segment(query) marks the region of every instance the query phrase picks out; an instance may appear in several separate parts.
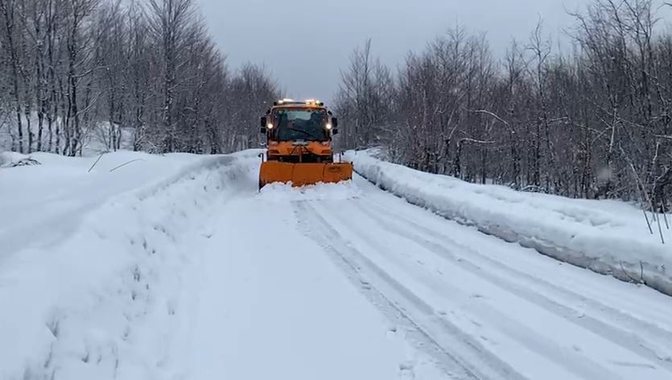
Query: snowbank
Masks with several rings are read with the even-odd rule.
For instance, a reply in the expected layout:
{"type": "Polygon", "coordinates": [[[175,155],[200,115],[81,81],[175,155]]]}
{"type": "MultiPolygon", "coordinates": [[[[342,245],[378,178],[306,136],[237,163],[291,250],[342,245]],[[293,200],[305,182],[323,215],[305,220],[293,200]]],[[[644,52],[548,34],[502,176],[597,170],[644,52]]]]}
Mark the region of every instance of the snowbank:
{"type": "Polygon", "coordinates": [[[0,223],[0,259],[20,249],[51,246],[78,229],[86,214],[113,197],[130,190],[154,184],[185,170],[189,170],[190,165],[200,165],[201,156],[179,154],[163,155],[151,155],[138,152],[121,151],[93,157],[68,157],[47,153],[34,153],[29,156],[6,152],[2,154],[10,163],[29,157],[42,163],[38,166],[0,167],[0,221],[11,216],[11,223],[0,223]]]}
{"type": "MultiPolygon", "coordinates": [[[[40,167],[10,168],[0,173],[0,193],[22,204],[20,188],[10,186],[11,175],[22,177],[27,192],[33,186],[48,187],[58,176],[41,177],[45,165],[66,179],[79,178],[69,187],[52,188],[54,199],[41,199],[43,207],[58,207],[58,193],[68,191],[85,198],[88,192],[99,192],[106,195],[92,200],[85,210],[67,208],[72,200],[66,198],[63,207],[68,213],[58,214],[61,224],[70,224],[70,230],[44,240],[39,226],[62,228],[49,217],[35,212],[32,218],[46,218],[28,229],[13,229],[11,234],[0,235],[0,379],[20,379],[175,378],[169,365],[172,354],[168,348],[175,331],[186,328],[176,316],[191,307],[182,285],[197,255],[191,254],[200,242],[185,239],[207,239],[204,219],[210,211],[209,204],[240,190],[240,186],[256,186],[255,180],[240,180],[258,160],[255,151],[233,155],[202,158],[187,155],[168,158],[123,153],[97,165],[100,175],[90,175],[88,184],[80,175],[92,165],[90,160],[44,156],[48,163],[40,167]],[[152,161],[156,172],[149,182],[131,182],[139,175],[131,164],[125,167],[131,173],[127,178],[123,170],[109,171],[132,157],[152,161]],[[22,246],[7,244],[20,237],[24,242],[22,246]],[[116,187],[110,181],[129,182],[116,187]],[[109,197],[108,186],[117,194],[109,197]],[[75,223],[69,220],[81,215],[81,219],[75,223]]],[[[12,201],[0,203],[0,232],[12,225],[8,211],[12,201]]],[[[146,178],[148,167],[138,163],[144,172],[146,178]]]]}
{"type": "Polygon", "coordinates": [[[33,159],[28,156],[24,155],[14,152],[0,152],[0,168],[6,168],[20,166],[39,165],[40,163],[36,160],[33,159]]]}
{"type": "Polygon", "coordinates": [[[7,151],[5,152],[0,152],[0,167],[2,167],[12,162],[20,159],[25,158],[25,156],[18,153],[7,151]]]}
{"type": "Polygon", "coordinates": [[[438,214],[463,224],[472,225],[485,233],[535,249],[541,253],[563,261],[626,281],[641,283],[672,296],[672,233],[668,230],[663,230],[669,245],[661,244],[659,236],[650,234],[641,210],[624,203],[615,201],[574,200],[550,195],[518,192],[506,187],[489,185],[475,185],[451,177],[424,173],[374,158],[371,151],[347,152],[346,158],[354,162],[356,172],[381,188],[405,199],[410,203],[429,209],[438,214]]]}
{"type": "Polygon", "coordinates": [[[294,201],[321,200],[340,200],[355,199],[360,197],[361,191],[350,181],[338,183],[319,183],[315,185],[296,188],[288,184],[278,183],[269,184],[263,187],[260,191],[259,199],[281,202],[294,201]]]}

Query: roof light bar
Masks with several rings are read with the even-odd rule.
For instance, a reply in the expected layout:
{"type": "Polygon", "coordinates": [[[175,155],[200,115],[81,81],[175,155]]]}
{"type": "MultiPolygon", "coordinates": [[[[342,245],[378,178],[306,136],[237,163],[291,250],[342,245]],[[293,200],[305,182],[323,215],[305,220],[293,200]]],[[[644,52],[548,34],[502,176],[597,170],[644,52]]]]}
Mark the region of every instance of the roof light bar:
{"type": "Polygon", "coordinates": [[[296,101],[292,99],[286,98],[282,99],[274,102],[274,105],[293,104],[304,104],[316,106],[320,106],[320,107],[324,106],[324,102],[318,100],[312,99],[308,99],[302,102],[303,101],[296,101]]]}

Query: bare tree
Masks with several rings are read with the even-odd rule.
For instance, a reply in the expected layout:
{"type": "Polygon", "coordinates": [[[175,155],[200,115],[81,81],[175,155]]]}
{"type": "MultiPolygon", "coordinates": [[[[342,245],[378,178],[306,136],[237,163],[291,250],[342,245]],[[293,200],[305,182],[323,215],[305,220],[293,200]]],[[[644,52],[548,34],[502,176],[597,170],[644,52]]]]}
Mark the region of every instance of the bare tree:
{"type": "Polygon", "coordinates": [[[348,128],[344,128],[343,145],[347,147],[362,147],[380,140],[383,135],[388,134],[390,130],[385,130],[391,109],[390,104],[392,99],[393,85],[392,76],[388,68],[381,64],[379,60],[371,57],[371,39],[365,42],[364,47],[355,49],[350,60],[350,65],[347,71],[341,73],[342,81],[337,97],[337,110],[344,120],[348,121],[348,128]]]}
{"type": "Polygon", "coordinates": [[[192,0],[150,0],[149,20],[150,18],[150,29],[162,52],[162,68],[163,74],[162,89],[163,93],[162,112],[162,126],[165,130],[165,136],[163,150],[168,152],[177,150],[175,118],[175,92],[178,85],[176,73],[179,66],[186,58],[181,52],[184,46],[187,30],[193,21],[194,13],[194,4],[192,0]]]}
{"type": "Polygon", "coordinates": [[[373,94],[369,73],[373,68],[369,45],[355,51],[349,68],[343,75],[341,88],[337,95],[337,104],[346,125],[348,147],[362,147],[384,144],[390,157],[396,161],[424,171],[451,174],[469,181],[501,183],[529,191],[540,191],[577,197],[637,199],[653,211],[671,208],[672,178],[672,34],[658,26],[655,12],[659,7],[651,0],[594,0],[583,13],[574,14],[576,21],[573,34],[574,50],[569,54],[554,54],[539,22],[523,49],[515,41],[503,61],[497,63],[489,53],[487,42],[482,36],[468,34],[464,29],[457,28],[431,42],[421,54],[410,54],[401,67],[392,88],[384,88],[385,95],[373,94]],[[374,103],[376,98],[383,98],[391,109],[375,108],[374,117],[388,117],[383,139],[372,139],[368,137],[375,128],[365,122],[372,117],[361,106],[374,103]]]}
{"type": "Polygon", "coordinates": [[[3,45],[9,58],[9,62],[11,69],[10,80],[12,93],[14,97],[14,106],[18,136],[17,135],[18,145],[18,149],[20,153],[24,152],[22,109],[22,98],[21,93],[22,89],[21,78],[25,76],[21,71],[22,67],[21,56],[21,44],[19,40],[21,35],[17,23],[17,0],[0,0],[0,12],[2,13],[4,28],[3,32],[4,41],[3,45]]]}

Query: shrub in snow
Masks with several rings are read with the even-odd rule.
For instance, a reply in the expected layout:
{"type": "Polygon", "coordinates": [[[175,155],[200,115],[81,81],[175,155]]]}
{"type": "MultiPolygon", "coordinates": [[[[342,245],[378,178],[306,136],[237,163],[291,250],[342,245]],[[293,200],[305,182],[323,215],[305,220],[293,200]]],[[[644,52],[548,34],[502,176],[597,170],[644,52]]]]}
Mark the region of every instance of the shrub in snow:
{"type": "Polygon", "coordinates": [[[6,165],[6,167],[12,167],[29,166],[40,165],[42,164],[38,161],[34,159],[30,158],[26,158],[22,159],[19,159],[21,160],[15,162],[11,162],[6,165]]]}
{"type": "Polygon", "coordinates": [[[28,156],[13,152],[0,152],[0,168],[5,168],[23,166],[40,165],[40,162],[28,156]]]}

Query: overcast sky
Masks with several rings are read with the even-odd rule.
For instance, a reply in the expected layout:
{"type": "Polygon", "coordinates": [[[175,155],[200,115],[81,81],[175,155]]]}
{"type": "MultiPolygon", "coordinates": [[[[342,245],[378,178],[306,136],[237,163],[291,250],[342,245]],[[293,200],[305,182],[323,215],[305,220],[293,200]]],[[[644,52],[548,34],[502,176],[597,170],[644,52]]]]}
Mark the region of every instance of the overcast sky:
{"type": "Polygon", "coordinates": [[[248,61],[265,65],[288,95],[298,99],[317,98],[329,101],[337,90],[341,70],[347,67],[351,51],[368,38],[372,39],[373,53],[395,70],[410,50],[421,52],[428,42],[458,23],[474,33],[485,32],[493,52],[498,58],[503,56],[512,39],[526,42],[540,17],[544,19],[545,32],[554,37],[566,38],[562,30],[572,25],[573,21],[567,10],[583,10],[591,0],[313,0],[198,0],[210,31],[227,58],[230,67],[234,69],[248,61]]]}

